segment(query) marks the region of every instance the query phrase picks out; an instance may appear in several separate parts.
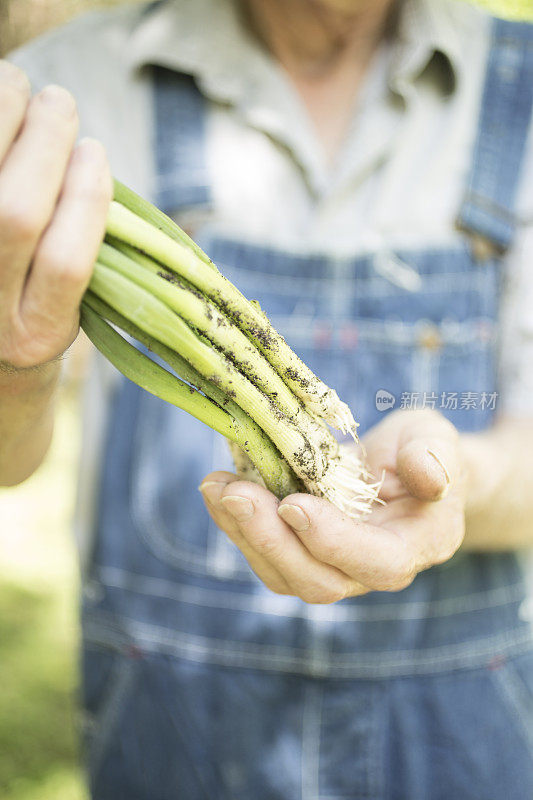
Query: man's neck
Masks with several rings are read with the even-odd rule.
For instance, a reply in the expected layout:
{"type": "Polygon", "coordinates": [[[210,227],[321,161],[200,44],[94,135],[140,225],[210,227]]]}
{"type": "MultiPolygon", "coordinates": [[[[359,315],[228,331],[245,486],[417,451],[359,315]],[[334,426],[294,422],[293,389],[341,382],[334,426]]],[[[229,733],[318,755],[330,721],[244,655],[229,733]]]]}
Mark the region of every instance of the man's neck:
{"type": "Polygon", "coordinates": [[[338,150],[347,130],[357,93],[371,59],[389,28],[395,0],[285,0],[242,0],[248,25],[285,70],[302,98],[324,149],[327,159],[331,161],[338,150]]]}

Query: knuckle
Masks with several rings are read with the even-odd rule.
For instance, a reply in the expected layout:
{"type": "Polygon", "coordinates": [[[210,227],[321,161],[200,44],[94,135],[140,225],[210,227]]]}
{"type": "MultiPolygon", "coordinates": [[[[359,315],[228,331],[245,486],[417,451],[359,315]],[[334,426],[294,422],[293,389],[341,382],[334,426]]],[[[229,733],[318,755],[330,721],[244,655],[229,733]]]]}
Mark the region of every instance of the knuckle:
{"type": "Polygon", "coordinates": [[[441,564],[446,562],[452,558],[459,548],[462,542],[464,533],[462,532],[454,536],[442,547],[433,560],[433,564],[441,564]]]}
{"type": "Polygon", "coordinates": [[[113,193],[113,187],[109,167],[105,164],[96,166],[89,175],[74,171],[66,185],[69,197],[73,202],[87,206],[98,207],[107,207],[111,201],[113,193]]]}
{"type": "Polygon", "coordinates": [[[294,594],[287,585],[280,583],[270,581],[264,583],[274,594],[282,596],[294,596],[294,594]]]}
{"type": "Polygon", "coordinates": [[[362,584],[355,582],[353,582],[350,587],[346,594],[346,597],[359,597],[368,594],[371,590],[367,587],[362,584]]]}
{"type": "Polygon", "coordinates": [[[93,179],[90,183],[80,183],[74,188],[73,193],[77,201],[85,205],[101,207],[108,204],[111,199],[111,191],[106,181],[93,179]]]}
{"type": "Polygon", "coordinates": [[[53,276],[63,282],[76,284],[82,282],[89,277],[91,266],[87,261],[80,256],[81,247],[77,249],[76,254],[55,251],[50,247],[43,247],[36,256],[34,263],[37,268],[53,276]]]}
{"type": "Polygon", "coordinates": [[[29,95],[30,89],[30,82],[25,72],[20,68],[14,64],[5,60],[0,59],[0,86],[5,87],[9,87],[24,94],[29,95]]]}
{"type": "Polygon", "coordinates": [[[0,198],[0,227],[4,236],[10,240],[23,241],[32,240],[39,236],[43,227],[43,223],[37,211],[28,204],[21,201],[5,198],[0,198]]]}
{"type": "Polygon", "coordinates": [[[417,573],[416,567],[411,560],[402,561],[401,559],[395,563],[381,569],[373,582],[374,588],[379,591],[399,591],[410,585],[414,579],[417,573]]]}
{"type": "Polygon", "coordinates": [[[438,565],[442,564],[448,561],[454,554],[456,548],[452,549],[450,546],[449,548],[444,548],[438,552],[432,560],[429,566],[438,565]]]}
{"type": "Polygon", "coordinates": [[[90,139],[83,139],[74,152],[70,170],[72,194],[83,201],[100,205],[109,203],[113,195],[113,184],[110,167],[104,146],[98,140],[90,139]]]}
{"type": "Polygon", "coordinates": [[[416,575],[415,571],[414,571],[398,576],[391,584],[388,588],[388,591],[392,591],[394,592],[401,591],[411,585],[416,575]]]}
{"type": "Polygon", "coordinates": [[[261,528],[258,530],[249,529],[245,535],[249,543],[256,552],[268,559],[281,557],[282,553],[282,546],[279,540],[273,534],[271,530],[261,528]]]}
{"type": "Polygon", "coordinates": [[[304,586],[299,594],[300,598],[307,604],[320,604],[325,605],[332,604],[346,597],[346,591],[338,586],[332,585],[325,583],[317,583],[304,586]]]}
{"type": "Polygon", "coordinates": [[[298,595],[303,602],[310,605],[315,604],[319,604],[322,602],[321,598],[322,596],[320,591],[306,587],[301,589],[298,593],[298,595]]]}
{"type": "Polygon", "coordinates": [[[275,539],[269,531],[260,531],[251,536],[250,537],[250,542],[256,551],[267,559],[280,557],[280,545],[277,539],[275,539]]]}
{"type": "Polygon", "coordinates": [[[26,114],[26,124],[33,133],[33,138],[37,143],[41,158],[51,160],[55,159],[59,155],[66,157],[70,156],[74,143],[74,136],[79,124],[78,114],[74,104],[70,112],[62,111],[58,108],[50,107],[42,102],[41,96],[37,95],[30,100],[26,114]]]}
{"type": "Polygon", "coordinates": [[[0,79],[0,106],[4,112],[16,113],[22,120],[29,100],[30,91],[28,86],[26,90],[22,87],[12,83],[8,84],[2,83],[0,79]]]}
{"type": "Polygon", "coordinates": [[[23,327],[21,324],[20,305],[15,299],[10,302],[4,302],[1,314],[1,319],[0,338],[3,347],[7,347],[19,338],[20,332],[23,327]]]}
{"type": "Polygon", "coordinates": [[[452,558],[462,544],[465,533],[465,520],[464,509],[460,507],[456,509],[451,509],[450,516],[436,554],[432,561],[433,564],[440,564],[445,562],[452,558]]]}

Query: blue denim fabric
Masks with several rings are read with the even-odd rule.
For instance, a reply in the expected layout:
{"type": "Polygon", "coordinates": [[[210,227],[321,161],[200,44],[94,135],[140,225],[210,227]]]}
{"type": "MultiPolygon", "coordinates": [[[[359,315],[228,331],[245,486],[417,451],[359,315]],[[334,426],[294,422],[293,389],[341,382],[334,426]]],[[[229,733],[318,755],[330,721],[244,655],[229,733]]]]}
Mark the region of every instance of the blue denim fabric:
{"type": "Polygon", "coordinates": [[[481,114],[477,141],[475,146],[471,177],[459,221],[467,229],[473,230],[489,238],[503,251],[509,247],[514,235],[516,224],[513,208],[522,156],[523,134],[530,124],[533,99],[533,47],[531,25],[526,23],[510,25],[499,21],[494,27],[493,42],[486,73],[495,79],[486,81],[481,106],[481,114]],[[494,91],[495,82],[499,83],[499,91],[494,91]]]}
{"type": "MultiPolygon", "coordinates": [[[[273,595],[253,575],[240,553],[210,521],[196,489],[208,470],[232,466],[224,440],[194,420],[123,380],[115,398],[100,495],[97,543],[84,596],[83,627],[84,702],[87,714],[87,753],[93,795],[96,800],[433,800],[523,800],[533,796],[533,639],[530,625],[519,617],[525,590],[515,555],[458,555],[449,562],[421,574],[401,593],[378,593],[328,606],[309,606],[295,598],[273,595]]],[[[212,236],[206,227],[200,241],[226,275],[250,297],[258,297],[274,323],[309,365],[355,409],[364,430],[384,417],[375,402],[376,391],[433,393],[496,392],[495,363],[500,265],[497,261],[475,262],[466,235],[458,233],[454,247],[352,258],[301,257],[212,236]],[[419,288],[403,289],[383,276],[382,261],[392,257],[419,274],[419,288]]],[[[159,70],[155,72],[158,172],[161,177],[158,200],[168,208],[209,202],[209,189],[203,156],[203,105],[192,80],[159,70]]],[[[467,203],[489,195],[512,220],[512,201],[527,129],[527,118],[510,108],[497,139],[485,127],[491,105],[510,89],[498,54],[518,26],[498,27],[489,63],[467,203]],[[509,163],[496,188],[491,178],[501,159],[509,163]],[[488,135],[492,147],[479,150],[488,135]]],[[[459,408],[444,411],[460,430],[478,430],[490,425],[492,412],[459,408]]],[[[503,244],[499,226],[478,227],[463,207],[462,224],[503,244]]],[[[512,95],[518,104],[531,100],[523,69],[516,74],[512,95]]]]}

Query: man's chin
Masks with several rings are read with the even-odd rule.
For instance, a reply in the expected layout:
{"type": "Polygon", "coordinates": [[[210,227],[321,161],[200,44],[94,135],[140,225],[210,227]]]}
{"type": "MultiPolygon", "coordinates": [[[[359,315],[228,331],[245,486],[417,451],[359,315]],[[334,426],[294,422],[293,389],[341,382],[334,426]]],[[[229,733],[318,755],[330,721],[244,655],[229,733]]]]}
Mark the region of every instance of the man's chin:
{"type": "MultiPolygon", "coordinates": [[[[309,3],[316,6],[321,6],[325,9],[350,15],[378,5],[386,5],[390,4],[391,0],[309,0],[309,3]]],[[[398,0],[392,0],[393,3],[398,0]]]]}

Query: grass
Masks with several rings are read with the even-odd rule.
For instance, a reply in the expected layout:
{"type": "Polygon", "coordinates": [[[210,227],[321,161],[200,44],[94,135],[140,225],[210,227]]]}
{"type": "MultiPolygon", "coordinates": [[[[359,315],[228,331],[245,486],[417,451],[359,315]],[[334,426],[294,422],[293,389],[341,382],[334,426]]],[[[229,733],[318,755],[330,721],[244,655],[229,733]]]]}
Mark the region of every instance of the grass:
{"type": "Polygon", "coordinates": [[[4,800],[44,800],[49,797],[55,800],[81,800],[85,797],[80,774],[75,731],[73,697],[77,681],[73,655],[72,626],[65,616],[70,614],[59,591],[32,591],[17,583],[4,580],[0,583],[0,683],[2,687],[0,710],[0,793],[4,800]]]}
{"type": "Polygon", "coordinates": [[[77,649],[78,637],[77,604],[78,580],[75,551],[70,528],[78,447],[78,420],[77,405],[71,389],[61,400],[54,440],[50,453],[40,470],[20,487],[0,490],[0,795],[3,800],[87,800],[80,764],[77,730],[77,649]]]}

